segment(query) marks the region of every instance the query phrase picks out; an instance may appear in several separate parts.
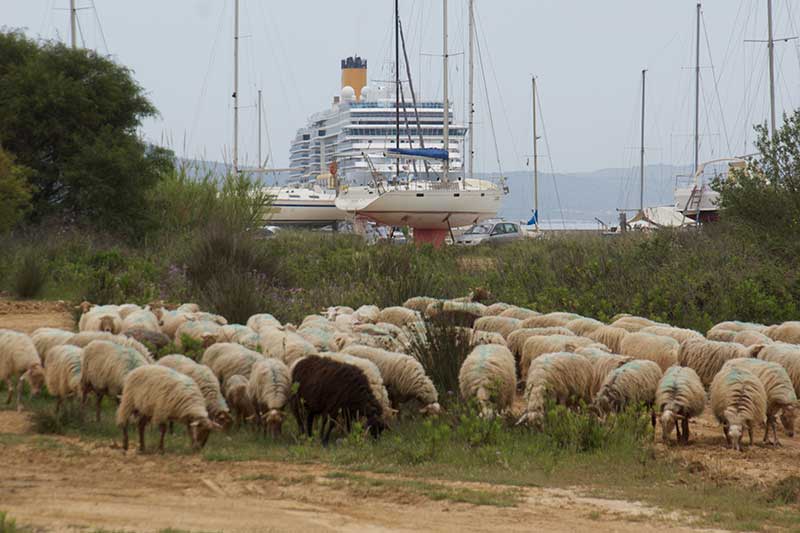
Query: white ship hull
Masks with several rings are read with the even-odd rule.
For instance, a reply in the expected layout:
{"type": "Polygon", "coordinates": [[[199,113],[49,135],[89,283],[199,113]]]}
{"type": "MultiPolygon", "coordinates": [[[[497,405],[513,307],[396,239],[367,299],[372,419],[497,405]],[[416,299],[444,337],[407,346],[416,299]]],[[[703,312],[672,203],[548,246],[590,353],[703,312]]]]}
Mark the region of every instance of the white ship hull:
{"type": "Polygon", "coordinates": [[[365,218],[383,225],[398,227],[407,226],[417,229],[432,229],[445,230],[452,228],[468,226],[484,220],[496,217],[502,201],[503,193],[495,188],[480,190],[471,189],[463,190],[453,188],[442,190],[431,188],[399,189],[389,190],[381,194],[371,187],[352,187],[340,194],[336,201],[336,206],[340,209],[356,216],[365,218]]]}
{"type": "Polygon", "coordinates": [[[674,193],[676,205],[677,209],[685,214],[693,214],[698,210],[702,213],[716,213],[719,209],[720,196],[718,192],[713,190],[707,186],[703,186],[702,189],[699,206],[695,204],[689,205],[691,196],[694,189],[691,187],[676,189],[674,193]]]}
{"type": "Polygon", "coordinates": [[[273,201],[268,220],[272,225],[289,225],[323,227],[343,220],[347,217],[346,213],[336,207],[336,196],[334,192],[319,191],[297,188],[279,187],[281,188],[269,188],[265,191],[273,197],[273,201]]]}

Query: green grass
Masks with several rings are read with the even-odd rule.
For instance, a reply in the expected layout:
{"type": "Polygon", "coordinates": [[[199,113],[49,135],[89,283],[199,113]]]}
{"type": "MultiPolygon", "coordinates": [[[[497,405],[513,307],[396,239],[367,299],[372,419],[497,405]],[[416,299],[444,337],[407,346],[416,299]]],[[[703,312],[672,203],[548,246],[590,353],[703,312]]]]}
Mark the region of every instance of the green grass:
{"type": "Polygon", "coordinates": [[[28,527],[24,527],[17,524],[15,520],[9,516],[6,512],[0,510],[0,533],[32,533],[33,529],[28,527]]]}

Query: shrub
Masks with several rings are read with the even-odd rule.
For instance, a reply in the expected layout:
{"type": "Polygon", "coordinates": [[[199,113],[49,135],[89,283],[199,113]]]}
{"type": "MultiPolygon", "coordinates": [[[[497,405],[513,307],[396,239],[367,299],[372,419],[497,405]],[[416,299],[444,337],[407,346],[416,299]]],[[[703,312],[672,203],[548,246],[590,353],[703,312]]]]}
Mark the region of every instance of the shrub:
{"type": "Polygon", "coordinates": [[[461,366],[473,347],[471,343],[469,331],[456,326],[451,320],[426,320],[422,331],[414,333],[411,338],[410,347],[410,354],[416,358],[421,364],[439,392],[441,402],[446,405],[454,403],[458,401],[459,382],[458,377],[461,366]]]}
{"type": "Polygon", "coordinates": [[[47,280],[47,274],[41,258],[33,251],[28,251],[23,257],[16,271],[13,276],[14,294],[19,298],[27,299],[34,298],[40,295],[47,280]]]}
{"type": "Polygon", "coordinates": [[[231,323],[245,324],[250,316],[265,311],[265,300],[261,281],[258,275],[249,272],[241,273],[234,271],[220,273],[210,280],[202,293],[200,302],[203,307],[225,317],[231,323]]]}

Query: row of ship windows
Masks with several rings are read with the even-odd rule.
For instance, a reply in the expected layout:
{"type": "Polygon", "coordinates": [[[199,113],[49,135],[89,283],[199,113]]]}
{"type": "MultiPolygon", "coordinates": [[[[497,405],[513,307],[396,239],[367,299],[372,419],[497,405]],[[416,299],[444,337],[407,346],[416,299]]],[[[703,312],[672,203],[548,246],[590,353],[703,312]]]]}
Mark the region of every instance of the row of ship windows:
{"type": "MultiPolygon", "coordinates": [[[[347,127],[345,131],[347,135],[369,136],[392,137],[396,135],[396,128],[365,128],[347,127]]],[[[421,131],[423,136],[443,136],[443,128],[422,128],[421,131]]],[[[401,135],[406,136],[410,135],[415,136],[419,135],[420,131],[418,128],[401,128],[401,135]]],[[[467,128],[451,128],[450,135],[456,137],[465,135],[467,128]]]]}

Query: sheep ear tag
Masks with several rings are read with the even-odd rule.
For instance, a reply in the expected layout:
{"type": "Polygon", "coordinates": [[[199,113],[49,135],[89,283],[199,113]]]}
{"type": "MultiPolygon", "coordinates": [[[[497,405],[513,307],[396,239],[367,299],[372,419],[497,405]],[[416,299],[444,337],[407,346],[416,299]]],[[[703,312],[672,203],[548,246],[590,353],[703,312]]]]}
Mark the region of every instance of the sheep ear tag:
{"type": "Polygon", "coordinates": [[[192,427],[195,428],[199,426],[199,422],[198,421],[194,421],[190,423],[191,428],[192,427]]]}

